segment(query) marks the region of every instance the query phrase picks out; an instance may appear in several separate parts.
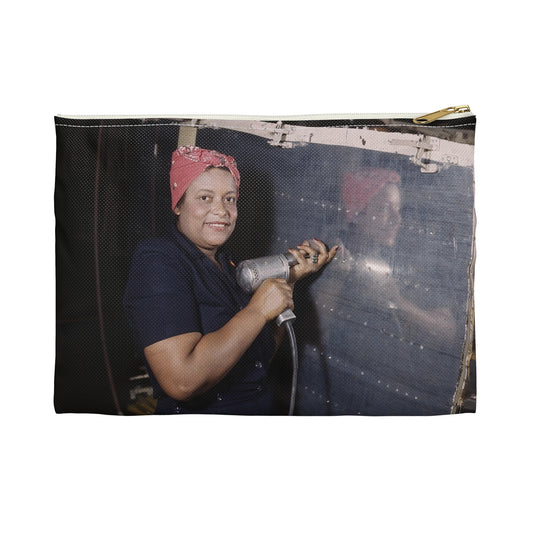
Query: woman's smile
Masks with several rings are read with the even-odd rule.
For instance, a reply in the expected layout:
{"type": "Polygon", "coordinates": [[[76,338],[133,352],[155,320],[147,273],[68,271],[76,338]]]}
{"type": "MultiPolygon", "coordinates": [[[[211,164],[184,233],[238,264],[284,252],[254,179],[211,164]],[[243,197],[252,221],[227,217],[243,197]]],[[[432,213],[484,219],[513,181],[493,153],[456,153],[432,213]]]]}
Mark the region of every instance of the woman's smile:
{"type": "Polygon", "coordinates": [[[228,227],[229,229],[229,224],[225,222],[207,222],[206,224],[211,228],[218,231],[222,231],[227,229],[228,227]]]}

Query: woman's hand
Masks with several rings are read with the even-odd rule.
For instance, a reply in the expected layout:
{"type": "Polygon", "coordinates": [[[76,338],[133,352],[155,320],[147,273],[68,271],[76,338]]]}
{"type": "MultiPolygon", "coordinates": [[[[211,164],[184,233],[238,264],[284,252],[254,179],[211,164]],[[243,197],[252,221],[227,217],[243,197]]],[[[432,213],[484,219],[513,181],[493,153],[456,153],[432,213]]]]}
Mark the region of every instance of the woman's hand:
{"type": "Polygon", "coordinates": [[[324,243],[316,239],[313,239],[313,247],[309,241],[305,241],[295,249],[288,250],[296,259],[299,263],[291,267],[289,283],[293,283],[309,275],[317,272],[332,260],[335,256],[338,250],[339,246],[335,246],[329,251],[324,243]]]}
{"type": "Polygon", "coordinates": [[[252,297],[248,305],[241,310],[220,329],[206,334],[198,332],[181,334],[155,343],[144,350],[145,356],[156,378],[166,393],[177,400],[186,401],[210,389],[229,372],[255,340],[267,322],[273,319],[287,308],[294,308],[292,296],[293,288],[283,279],[266,279],[259,287],[252,297]]]}
{"type": "Polygon", "coordinates": [[[283,279],[278,279],[268,278],[261,284],[252,297],[248,306],[262,314],[267,321],[272,320],[287,308],[294,309],[293,294],[293,287],[283,279]]]}

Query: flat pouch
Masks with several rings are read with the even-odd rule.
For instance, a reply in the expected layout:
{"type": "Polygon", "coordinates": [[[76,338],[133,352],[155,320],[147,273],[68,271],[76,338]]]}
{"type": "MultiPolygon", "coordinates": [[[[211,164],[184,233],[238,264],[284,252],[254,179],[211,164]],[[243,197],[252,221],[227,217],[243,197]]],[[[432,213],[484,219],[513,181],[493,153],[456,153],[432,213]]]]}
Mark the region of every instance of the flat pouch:
{"type": "MultiPolygon", "coordinates": [[[[56,239],[56,354],[54,404],[56,412],[134,415],[199,413],[269,415],[431,415],[475,412],[476,388],[473,296],[475,251],[474,166],[475,117],[465,105],[428,114],[324,115],[271,117],[233,116],[55,116],[57,151],[55,193],[56,239]],[[318,241],[337,253],[331,261],[293,286],[294,314],[283,320],[269,322],[243,350],[216,379],[189,395],[175,394],[184,358],[180,350],[155,363],[149,347],[195,332],[201,339],[220,330],[250,304],[258,287],[269,278],[291,280],[291,250],[304,243],[305,261],[315,261],[321,250],[318,241]],[[184,230],[192,209],[173,210],[185,171],[172,169],[179,155],[192,168],[205,163],[202,173],[220,167],[240,183],[234,208],[235,229],[216,246],[215,261],[207,255],[205,242],[184,230]]],[[[215,347],[209,354],[215,368],[227,353],[215,347]]],[[[186,188],[181,198],[191,202],[186,188]]]]}

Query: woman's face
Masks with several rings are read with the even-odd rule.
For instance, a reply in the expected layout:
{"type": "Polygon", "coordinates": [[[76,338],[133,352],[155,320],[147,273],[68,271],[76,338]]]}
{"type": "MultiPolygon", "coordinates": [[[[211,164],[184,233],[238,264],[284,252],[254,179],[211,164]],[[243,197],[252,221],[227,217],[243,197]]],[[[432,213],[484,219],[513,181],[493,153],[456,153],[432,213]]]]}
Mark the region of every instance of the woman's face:
{"type": "Polygon", "coordinates": [[[207,255],[213,255],[219,247],[226,242],[233,232],[237,218],[237,187],[232,174],[225,168],[210,168],[205,171],[194,180],[188,188],[182,201],[174,210],[178,217],[177,228],[207,255]]]}
{"type": "Polygon", "coordinates": [[[365,238],[369,239],[372,243],[389,247],[395,244],[400,225],[402,220],[400,212],[401,206],[401,197],[398,185],[389,183],[373,197],[365,209],[359,216],[356,222],[365,238]]]}

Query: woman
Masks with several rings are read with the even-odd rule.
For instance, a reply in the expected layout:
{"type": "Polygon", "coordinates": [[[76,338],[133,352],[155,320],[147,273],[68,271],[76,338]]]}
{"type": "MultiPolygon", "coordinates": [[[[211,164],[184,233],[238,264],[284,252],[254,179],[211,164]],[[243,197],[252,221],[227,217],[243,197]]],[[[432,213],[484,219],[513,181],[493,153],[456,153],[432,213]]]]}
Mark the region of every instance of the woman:
{"type": "Polygon", "coordinates": [[[444,346],[452,340],[456,332],[455,320],[450,310],[444,306],[423,309],[402,295],[400,291],[398,281],[393,278],[392,269],[389,263],[383,259],[384,252],[396,244],[397,236],[402,222],[401,209],[400,175],[394,170],[381,168],[365,167],[355,172],[345,174],[342,189],[342,199],[345,216],[346,229],[343,235],[343,243],[352,255],[347,263],[355,275],[359,289],[359,297],[382,309],[393,310],[397,320],[414,335],[424,338],[430,338],[444,346]]]}
{"type": "MultiPolygon", "coordinates": [[[[340,199],[342,207],[341,250],[327,276],[322,276],[313,287],[323,308],[331,311],[321,315],[321,343],[319,347],[324,354],[321,360],[327,363],[322,384],[317,384],[317,365],[306,368],[304,356],[301,373],[304,382],[307,375],[313,375],[316,394],[325,396],[329,403],[321,408],[332,414],[403,415],[442,414],[450,411],[458,375],[462,342],[451,307],[444,304],[438,281],[431,271],[426,274],[431,282],[425,286],[424,277],[413,278],[414,268],[406,269],[399,277],[397,241],[402,222],[402,203],[399,174],[391,169],[364,167],[343,176],[340,199]]],[[[305,404],[300,411],[306,415],[305,404]]],[[[320,405],[313,404],[312,408],[319,409],[320,405]]]]}
{"type": "Polygon", "coordinates": [[[150,240],[140,244],[134,256],[125,296],[125,306],[134,328],[138,345],[143,351],[154,386],[154,394],[158,399],[156,414],[185,413],[275,414],[275,400],[266,383],[269,364],[282,338],[283,330],[271,323],[283,309],[293,308],[293,286],[296,281],[319,270],[335,257],[336,247],[329,252],[322,242],[316,241],[313,249],[308,241],[290,251],[299,263],[291,269],[290,283],[280,279],[266,279],[251,297],[238,287],[235,277],[235,267],[221,248],[233,232],[237,219],[240,175],[233,158],[214,151],[189,146],[180,148],[173,153],[170,180],[172,207],[177,220],[168,238],[150,240]]]}

